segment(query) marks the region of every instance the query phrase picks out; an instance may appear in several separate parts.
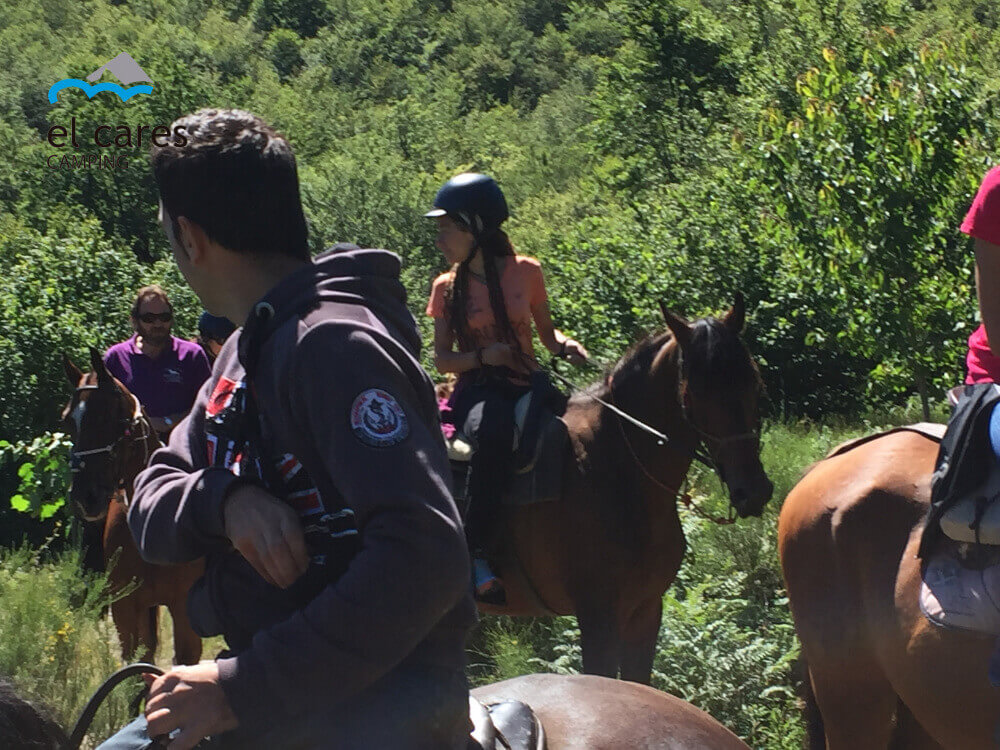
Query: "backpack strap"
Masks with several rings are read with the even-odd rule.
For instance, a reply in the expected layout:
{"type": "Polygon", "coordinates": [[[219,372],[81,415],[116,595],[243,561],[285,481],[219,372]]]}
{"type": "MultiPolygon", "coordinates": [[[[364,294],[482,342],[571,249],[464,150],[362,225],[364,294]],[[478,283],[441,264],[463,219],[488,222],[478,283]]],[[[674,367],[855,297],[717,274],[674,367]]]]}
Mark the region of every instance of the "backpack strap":
{"type": "Polygon", "coordinates": [[[988,439],[989,422],[994,408],[1000,401],[1000,385],[992,383],[966,385],[951,416],[940,445],[931,482],[931,507],[926,518],[917,557],[927,559],[941,533],[939,521],[944,512],[968,491],[982,482],[989,468],[995,460],[988,439]]]}

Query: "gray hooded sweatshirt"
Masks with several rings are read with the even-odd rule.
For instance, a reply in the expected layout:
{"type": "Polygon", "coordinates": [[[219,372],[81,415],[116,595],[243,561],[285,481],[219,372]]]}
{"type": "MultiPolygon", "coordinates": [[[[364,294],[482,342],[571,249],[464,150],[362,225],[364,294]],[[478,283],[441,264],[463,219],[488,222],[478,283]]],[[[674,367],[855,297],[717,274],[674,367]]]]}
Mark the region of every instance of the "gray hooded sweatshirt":
{"type": "Polygon", "coordinates": [[[460,673],[464,666],[464,639],[476,616],[469,583],[469,559],[459,516],[449,488],[450,473],[432,383],[418,361],[420,341],[399,281],[399,257],[385,251],[355,249],[330,251],[283,279],[258,303],[243,329],[229,338],[191,412],[137,479],[128,521],[144,559],[168,564],[206,557],[206,573],[189,598],[190,620],[201,635],[224,634],[235,656],[218,659],[222,686],[243,730],[263,729],[353,698],[397,669],[432,667],[460,673]],[[288,591],[270,585],[230,546],[224,531],[223,502],[234,483],[259,480],[238,476],[240,457],[220,458],[225,448],[212,433],[214,421],[246,380],[248,362],[266,450],[261,460],[280,480],[265,486],[299,511],[312,560],[308,573],[288,591]]]}

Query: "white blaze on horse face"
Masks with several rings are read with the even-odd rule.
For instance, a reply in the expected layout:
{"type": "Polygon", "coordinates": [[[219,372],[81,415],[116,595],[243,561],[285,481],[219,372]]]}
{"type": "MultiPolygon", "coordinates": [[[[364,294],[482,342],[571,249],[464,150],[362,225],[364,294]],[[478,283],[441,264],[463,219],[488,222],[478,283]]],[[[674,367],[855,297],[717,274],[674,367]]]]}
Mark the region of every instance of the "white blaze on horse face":
{"type": "Polygon", "coordinates": [[[82,429],[82,421],[86,406],[86,402],[81,399],[71,413],[71,417],[75,425],[77,439],[78,439],[82,429]]]}

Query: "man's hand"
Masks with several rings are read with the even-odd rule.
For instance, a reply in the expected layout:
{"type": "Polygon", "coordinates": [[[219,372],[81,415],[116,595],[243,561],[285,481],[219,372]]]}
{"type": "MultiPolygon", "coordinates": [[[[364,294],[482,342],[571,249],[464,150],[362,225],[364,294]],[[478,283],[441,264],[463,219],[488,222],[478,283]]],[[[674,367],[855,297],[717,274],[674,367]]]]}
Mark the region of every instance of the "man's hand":
{"type": "Polygon", "coordinates": [[[309,558],[300,522],[294,510],[257,485],[246,484],[236,487],[226,499],[224,510],[224,519],[226,534],[234,546],[266,581],[281,588],[289,588],[309,567],[309,558]]]}
{"type": "Polygon", "coordinates": [[[145,713],[148,725],[148,733],[151,738],[169,734],[175,730],[181,730],[166,746],[172,750],[188,750],[196,746],[203,738],[236,728],[239,724],[219,683],[218,666],[214,662],[189,666],[176,666],[166,674],[156,678],[152,683],[145,713]]]}

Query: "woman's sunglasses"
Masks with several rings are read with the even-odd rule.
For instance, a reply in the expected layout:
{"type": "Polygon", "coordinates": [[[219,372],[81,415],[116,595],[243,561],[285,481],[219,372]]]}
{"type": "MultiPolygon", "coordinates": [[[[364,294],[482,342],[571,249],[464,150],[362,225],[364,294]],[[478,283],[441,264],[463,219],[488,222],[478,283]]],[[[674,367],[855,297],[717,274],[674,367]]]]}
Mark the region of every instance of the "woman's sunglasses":
{"type": "Polygon", "coordinates": [[[151,324],[157,321],[167,323],[172,320],[172,312],[154,313],[147,313],[139,314],[139,319],[144,323],[151,324]]]}

